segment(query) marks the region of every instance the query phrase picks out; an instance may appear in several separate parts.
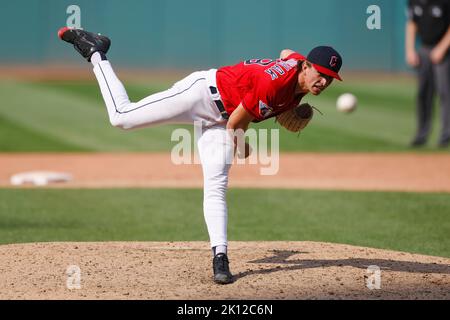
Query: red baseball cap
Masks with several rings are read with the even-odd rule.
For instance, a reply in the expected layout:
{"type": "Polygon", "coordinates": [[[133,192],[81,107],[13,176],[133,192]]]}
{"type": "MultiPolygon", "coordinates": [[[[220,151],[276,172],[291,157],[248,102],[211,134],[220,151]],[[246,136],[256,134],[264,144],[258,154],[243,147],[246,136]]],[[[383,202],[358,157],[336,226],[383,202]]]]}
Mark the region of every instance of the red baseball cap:
{"type": "Polygon", "coordinates": [[[342,80],[338,73],[342,65],[342,58],[340,54],[336,50],[329,46],[318,46],[311,50],[307,57],[307,61],[311,63],[315,69],[319,72],[337,79],[341,81],[342,80]]]}

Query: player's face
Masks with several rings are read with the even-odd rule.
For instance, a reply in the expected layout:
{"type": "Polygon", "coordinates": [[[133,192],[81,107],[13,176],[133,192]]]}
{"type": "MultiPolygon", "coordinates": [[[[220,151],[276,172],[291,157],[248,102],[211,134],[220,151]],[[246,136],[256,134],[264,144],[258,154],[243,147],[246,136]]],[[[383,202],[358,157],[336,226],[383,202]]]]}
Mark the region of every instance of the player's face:
{"type": "Polygon", "coordinates": [[[332,77],[321,73],[317,71],[314,67],[310,66],[310,67],[305,65],[304,67],[305,77],[305,85],[309,92],[314,95],[318,95],[323,91],[332,83],[333,79],[332,77]]]}

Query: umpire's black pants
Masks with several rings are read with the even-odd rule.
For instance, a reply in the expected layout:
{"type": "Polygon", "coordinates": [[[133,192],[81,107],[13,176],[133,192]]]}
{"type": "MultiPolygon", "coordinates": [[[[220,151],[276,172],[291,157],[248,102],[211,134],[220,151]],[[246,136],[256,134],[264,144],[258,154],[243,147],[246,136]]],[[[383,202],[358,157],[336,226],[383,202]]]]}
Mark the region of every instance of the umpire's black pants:
{"type": "Polygon", "coordinates": [[[440,143],[450,140],[450,51],[447,52],[446,56],[440,64],[433,64],[430,59],[430,53],[433,48],[427,47],[421,47],[418,52],[420,59],[420,63],[418,69],[418,80],[417,113],[417,130],[416,139],[423,140],[427,140],[431,127],[433,111],[433,98],[436,91],[439,97],[441,108],[441,126],[440,143]]]}

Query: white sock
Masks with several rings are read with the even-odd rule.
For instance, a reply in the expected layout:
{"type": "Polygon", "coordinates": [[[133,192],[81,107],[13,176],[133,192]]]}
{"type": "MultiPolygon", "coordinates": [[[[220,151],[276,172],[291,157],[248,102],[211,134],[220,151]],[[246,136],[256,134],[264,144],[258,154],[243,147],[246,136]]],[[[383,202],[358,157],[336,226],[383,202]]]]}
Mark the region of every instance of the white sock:
{"type": "Polygon", "coordinates": [[[214,256],[218,254],[218,253],[222,253],[227,254],[227,246],[223,245],[218,245],[220,246],[213,247],[213,254],[214,256]]]}
{"type": "Polygon", "coordinates": [[[106,56],[97,51],[98,52],[94,52],[91,57],[91,62],[94,66],[100,62],[100,61],[105,60],[106,60],[106,56]]]}

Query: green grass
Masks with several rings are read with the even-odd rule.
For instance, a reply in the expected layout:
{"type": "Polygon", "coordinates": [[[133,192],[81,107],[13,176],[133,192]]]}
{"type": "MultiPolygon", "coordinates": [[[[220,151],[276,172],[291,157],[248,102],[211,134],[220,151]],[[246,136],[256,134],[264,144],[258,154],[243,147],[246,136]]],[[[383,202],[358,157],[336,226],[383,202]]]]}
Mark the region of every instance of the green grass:
{"type": "MultiPolygon", "coordinates": [[[[233,189],[228,193],[229,211],[229,240],[304,240],[334,242],[450,257],[450,194],[436,194],[369,192],[310,191],[300,190],[259,190],[233,189]]],[[[198,189],[106,189],[102,190],[54,189],[0,189],[0,243],[9,243],[45,241],[107,241],[111,240],[130,241],[175,241],[208,240],[202,212],[202,191],[198,189]]]]}
{"type": "MultiPolygon", "coordinates": [[[[0,118],[3,123],[9,123],[2,130],[0,141],[1,151],[26,151],[29,140],[34,142],[29,150],[52,151],[77,151],[81,150],[98,151],[169,151],[176,144],[170,141],[172,130],[181,126],[162,126],[131,131],[123,131],[110,125],[97,83],[93,81],[66,81],[22,82],[0,81],[0,93],[2,100],[0,107],[0,118]],[[42,141],[31,136],[47,137],[42,141]]],[[[378,81],[367,79],[351,79],[342,83],[335,83],[319,97],[305,97],[304,101],[310,102],[324,112],[323,116],[317,113],[308,127],[299,137],[281,128],[280,133],[280,150],[285,151],[317,151],[321,152],[360,151],[376,152],[381,151],[408,151],[407,146],[414,133],[415,119],[414,103],[415,85],[413,80],[400,80],[394,77],[390,80],[378,81]],[[338,113],[335,107],[336,97],[343,92],[352,92],[359,98],[358,110],[350,114],[338,113]]],[[[139,100],[150,94],[166,89],[171,84],[147,84],[140,82],[124,82],[132,102],[139,100]]],[[[435,124],[429,147],[424,149],[425,152],[434,151],[440,126],[437,121],[440,113],[436,112],[435,124]]],[[[272,129],[280,127],[272,120],[268,120],[253,127],[272,129]]]]}
{"type": "Polygon", "coordinates": [[[0,117],[0,151],[5,152],[11,151],[18,152],[28,152],[51,151],[59,152],[86,151],[91,151],[88,149],[72,144],[70,144],[59,137],[48,134],[44,132],[36,131],[27,127],[23,127],[9,120],[0,117]]]}
{"type": "MultiPolygon", "coordinates": [[[[105,107],[98,91],[98,85],[93,82],[77,82],[71,83],[59,82],[37,83],[25,83],[3,82],[0,86],[0,95],[5,98],[5,102],[0,105],[0,117],[6,121],[35,134],[44,136],[57,137],[67,146],[72,146],[73,151],[83,150],[98,151],[159,151],[170,150],[171,146],[170,136],[174,126],[163,126],[133,131],[125,131],[115,128],[110,125],[105,107]]],[[[18,135],[16,130],[11,130],[0,137],[0,145],[8,144],[13,146],[23,139],[33,139],[29,133],[18,135]],[[6,142],[12,139],[14,143],[6,142]]],[[[36,146],[33,148],[42,151],[53,151],[59,147],[57,145],[36,146]]],[[[137,95],[140,87],[132,87],[131,92],[137,95]]],[[[15,150],[11,147],[3,151],[25,151],[20,149],[15,150]]],[[[60,151],[67,151],[66,147],[60,151]]],[[[148,89],[144,92],[153,91],[148,89]]]]}

